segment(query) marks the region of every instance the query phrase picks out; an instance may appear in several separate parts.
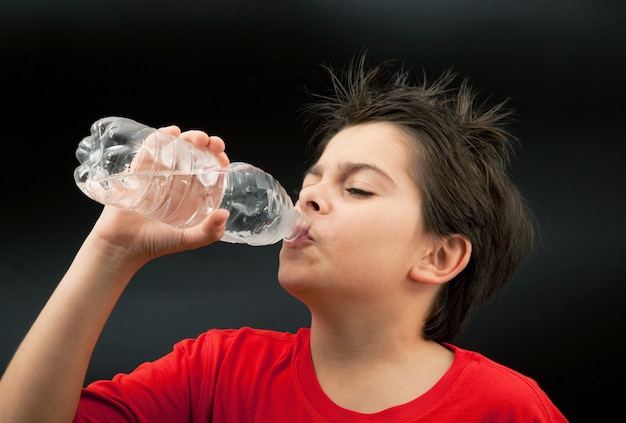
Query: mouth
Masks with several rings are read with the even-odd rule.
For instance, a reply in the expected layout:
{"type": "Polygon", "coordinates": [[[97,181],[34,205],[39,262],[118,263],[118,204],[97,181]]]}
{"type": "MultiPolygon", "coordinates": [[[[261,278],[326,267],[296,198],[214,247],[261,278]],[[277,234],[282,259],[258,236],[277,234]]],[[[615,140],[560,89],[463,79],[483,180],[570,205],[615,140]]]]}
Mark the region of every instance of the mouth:
{"type": "Polygon", "coordinates": [[[284,244],[294,245],[314,240],[310,233],[306,227],[298,227],[289,237],[284,239],[284,244]]]}

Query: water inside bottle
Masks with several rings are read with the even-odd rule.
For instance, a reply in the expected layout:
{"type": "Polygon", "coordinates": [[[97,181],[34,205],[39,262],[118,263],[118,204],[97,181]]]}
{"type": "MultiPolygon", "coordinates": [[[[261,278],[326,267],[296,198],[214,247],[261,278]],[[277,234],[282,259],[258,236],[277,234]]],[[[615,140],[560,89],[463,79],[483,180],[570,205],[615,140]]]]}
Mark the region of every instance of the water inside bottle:
{"type": "Polygon", "coordinates": [[[224,198],[220,207],[228,209],[231,213],[226,226],[226,234],[223,240],[229,242],[244,242],[254,245],[261,245],[274,243],[283,238],[285,213],[291,208],[291,201],[282,188],[270,175],[250,165],[235,165],[229,173],[228,187],[225,191],[224,198]]]}
{"type": "Polygon", "coordinates": [[[125,118],[112,117],[99,120],[92,125],[91,136],[85,137],[79,145],[76,155],[80,163],[73,174],[79,188],[89,197],[100,203],[133,211],[156,220],[179,227],[192,226],[201,222],[218,207],[227,209],[231,212],[222,241],[262,245],[272,244],[292,235],[302,220],[297,217],[292,201],[278,181],[264,171],[246,163],[233,163],[226,168],[221,168],[215,156],[207,151],[195,148],[188,142],[125,118]]]}
{"type": "Polygon", "coordinates": [[[108,198],[103,198],[103,203],[134,211],[151,218],[179,227],[193,226],[208,216],[220,203],[224,188],[224,174],[219,172],[210,172],[191,174],[179,171],[169,172],[164,171],[155,173],[147,172],[132,172],[113,175],[106,178],[99,182],[102,192],[108,198]]]}

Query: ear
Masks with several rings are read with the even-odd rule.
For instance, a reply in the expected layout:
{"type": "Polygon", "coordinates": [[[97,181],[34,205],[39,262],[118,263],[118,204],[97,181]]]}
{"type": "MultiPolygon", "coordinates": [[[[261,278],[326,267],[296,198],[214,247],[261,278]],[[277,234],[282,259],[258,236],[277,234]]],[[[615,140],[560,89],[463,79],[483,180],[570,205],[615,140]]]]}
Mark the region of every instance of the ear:
{"type": "Polygon", "coordinates": [[[432,247],[428,249],[419,257],[417,262],[411,269],[409,275],[415,281],[432,284],[442,284],[447,282],[452,279],[462,271],[467,265],[470,259],[472,247],[471,243],[468,238],[458,234],[453,235],[440,238],[434,240],[432,247]]]}

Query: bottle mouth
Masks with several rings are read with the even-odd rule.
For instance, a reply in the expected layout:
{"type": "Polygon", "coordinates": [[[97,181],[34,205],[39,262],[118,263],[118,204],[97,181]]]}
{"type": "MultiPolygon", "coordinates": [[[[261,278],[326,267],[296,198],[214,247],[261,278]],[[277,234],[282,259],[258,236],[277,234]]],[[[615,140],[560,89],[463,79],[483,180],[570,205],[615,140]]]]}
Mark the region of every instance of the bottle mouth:
{"type": "Polygon", "coordinates": [[[294,214],[296,219],[296,223],[293,231],[287,236],[282,239],[287,242],[292,242],[298,239],[307,235],[309,227],[309,223],[305,215],[299,209],[294,209],[294,214]]]}

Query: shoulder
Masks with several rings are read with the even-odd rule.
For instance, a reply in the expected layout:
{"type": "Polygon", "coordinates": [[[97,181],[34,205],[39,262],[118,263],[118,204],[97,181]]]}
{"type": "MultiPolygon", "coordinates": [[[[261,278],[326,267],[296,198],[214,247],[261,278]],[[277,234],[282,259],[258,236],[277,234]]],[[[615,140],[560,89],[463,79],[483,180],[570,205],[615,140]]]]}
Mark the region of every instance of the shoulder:
{"type": "Polygon", "coordinates": [[[201,385],[209,382],[216,383],[219,375],[229,375],[233,377],[242,377],[250,381],[261,376],[264,372],[281,362],[288,366],[302,349],[302,345],[307,345],[308,331],[302,329],[296,333],[281,332],[244,327],[239,329],[211,329],[192,339],[186,339],[176,344],[173,353],[168,356],[180,366],[186,368],[190,378],[201,385]]]}
{"type": "Polygon", "coordinates": [[[535,380],[513,369],[492,360],[479,353],[447,344],[445,345],[455,352],[455,365],[459,373],[455,390],[460,394],[472,392],[472,398],[479,398],[485,407],[490,408],[492,412],[497,409],[528,421],[541,417],[538,421],[552,421],[556,422],[565,421],[561,414],[535,380]]]}
{"type": "Polygon", "coordinates": [[[205,332],[193,339],[186,339],[176,344],[174,349],[185,355],[199,355],[205,357],[209,356],[213,359],[218,359],[225,356],[234,351],[239,355],[247,351],[251,351],[258,355],[264,352],[287,350],[302,345],[308,341],[308,329],[300,329],[297,333],[283,332],[245,327],[237,329],[212,329],[205,332]]]}
{"type": "Polygon", "coordinates": [[[506,392],[512,390],[519,393],[519,391],[532,394],[540,390],[536,382],[531,378],[502,364],[496,362],[477,352],[461,348],[450,344],[445,345],[455,353],[455,364],[463,365],[463,371],[461,375],[464,377],[471,376],[476,382],[477,387],[481,387],[485,389],[495,389],[506,392]]]}
{"type": "Polygon", "coordinates": [[[200,335],[194,342],[211,343],[221,343],[230,344],[244,341],[249,343],[262,344],[271,344],[276,343],[281,344],[294,342],[300,339],[308,337],[308,329],[301,329],[297,333],[285,332],[262,329],[257,329],[249,327],[243,327],[238,329],[212,329],[200,335]]]}

